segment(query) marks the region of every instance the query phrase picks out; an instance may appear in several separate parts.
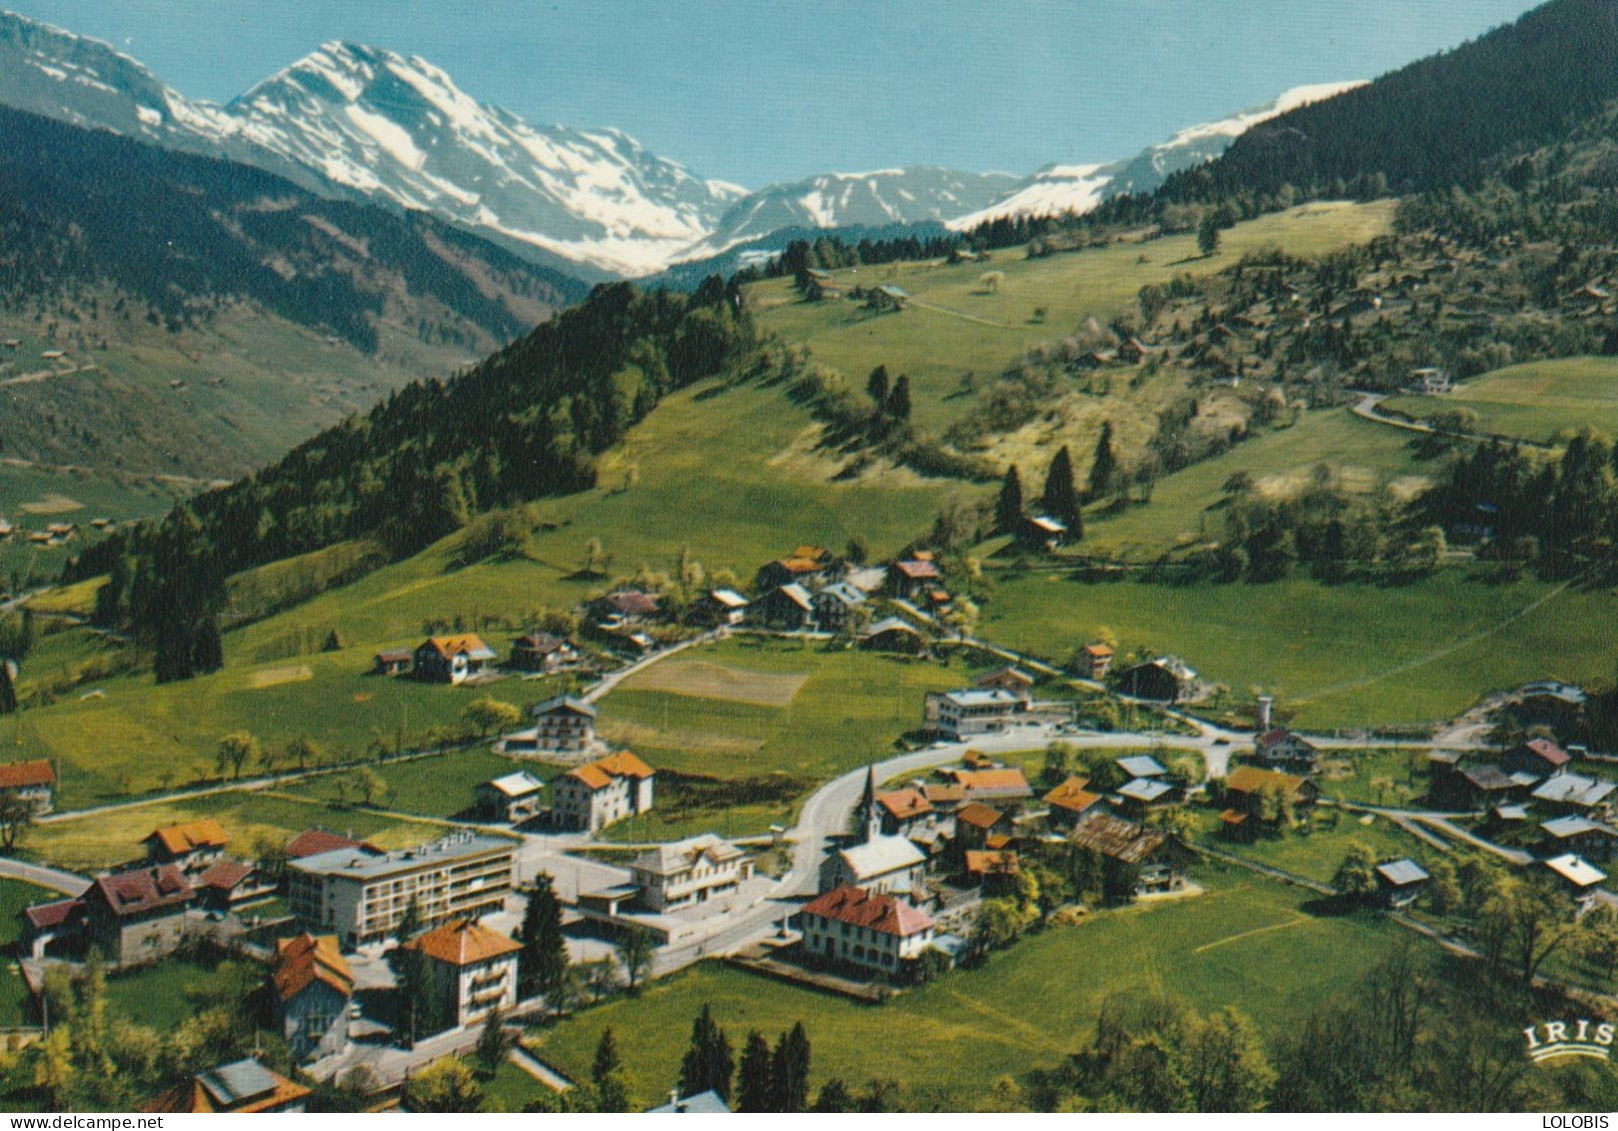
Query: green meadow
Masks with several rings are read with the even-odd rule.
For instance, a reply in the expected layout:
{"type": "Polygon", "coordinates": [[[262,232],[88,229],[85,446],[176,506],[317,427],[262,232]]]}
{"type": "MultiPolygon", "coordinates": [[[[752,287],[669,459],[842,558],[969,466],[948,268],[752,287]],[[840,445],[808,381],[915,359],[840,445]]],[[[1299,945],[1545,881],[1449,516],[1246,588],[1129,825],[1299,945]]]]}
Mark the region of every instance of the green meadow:
{"type": "Polygon", "coordinates": [[[1389,398],[1384,406],[1420,419],[1461,409],[1477,415],[1479,431],[1541,443],[1555,442],[1558,437],[1590,426],[1611,436],[1618,433],[1618,359],[1603,357],[1580,357],[1542,361],[1508,367],[1463,381],[1450,395],[1442,397],[1408,396],[1389,398]]]}

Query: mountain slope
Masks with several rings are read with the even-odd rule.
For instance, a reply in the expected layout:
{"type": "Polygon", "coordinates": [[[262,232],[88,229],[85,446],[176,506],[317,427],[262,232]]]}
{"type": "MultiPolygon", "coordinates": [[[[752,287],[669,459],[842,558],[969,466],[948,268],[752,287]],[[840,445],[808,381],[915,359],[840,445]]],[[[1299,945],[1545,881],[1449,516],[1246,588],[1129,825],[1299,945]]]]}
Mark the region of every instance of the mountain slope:
{"type": "Polygon", "coordinates": [[[1219,120],[1182,129],[1165,142],[1150,147],[1129,158],[1102,165],[1049,166],[1024,179],[1009,192],[981,210],[949,219],[948,227],[963,232],[1001,217],[1042,216],[1086,211],[1107,198],[1125,193],[1144,194],[1156,190],[1172,173],[1201,166],[1224,153],[1243,133],[1266,121],[1304,105],[1329,99],[1365,84],[1359,81],[1308,85],[1294,88],[1273,100],[1219,120]]]}
{"type": "Polygon", "coordinates": [[[1332,100],[1296,109],[1249,129],[1216,163],[1174,177],[1164,189],[1172,199],[1209,199],[1245,193],[1275,193],[1283,184],[1323,192],[1333,183],[1384,177],[1387,189],[1402,194],[1474,180],[1491,159],[1555,139],[1618,97],[1618,7],[1609,0],[1552,0],[1509,24],[1452,50],[1416,62],[1332,100]]]}

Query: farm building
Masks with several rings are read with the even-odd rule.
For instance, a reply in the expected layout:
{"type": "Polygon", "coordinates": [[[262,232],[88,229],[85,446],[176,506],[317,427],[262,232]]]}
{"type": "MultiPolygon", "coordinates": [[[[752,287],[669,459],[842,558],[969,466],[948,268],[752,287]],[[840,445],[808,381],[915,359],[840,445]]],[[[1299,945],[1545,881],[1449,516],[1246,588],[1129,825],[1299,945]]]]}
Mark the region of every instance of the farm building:
{"type": "Polygon", "coordinates": [[[546,673],[555,672],[577,660],[578,654],[574,645],[567,639],[545,632],[536,631],[525,634],[512,643],[507,666],[520,671],[546,673]]]}
{"type": "Polygon", "coordinates": [[[446,636],[430,637],[414,650],[412,673],[419,680],[457,685],[485,671],[489,663],[496,658],[495,652],[476,635],[468,633],[446,636]]]}
{"type": "Polygon", "coordinates": [[[49,760],[38,759],[24,762],[0,765],[0,793],[10,793],[31,804],[37,816],[49,813],[53,807],[57,776],[49,760]]]}
{"type": "Polygon", "coordinates": [[[155,865],[176,864],[188,873],[199,873],[223,857],[229,836],[216,819],[206,819],[158,829],[144,837],[148,863],[155,865]]]}
{"type": "Polygon", "coordinates": [[[813,602],[810,592],[802,585],[797,583],[788,583],[771,590],[753,604],[753,617],[756,622],[771,628],[784,631],[800,631],[811,627],[814,615],[813,602]]]}
{"type": "Polygon", "coordinates": [[[1121,672],[1118,681],[1119,691],[1139,699],[1171,703],[1194,696],[1197,684],[1197,673],[1182,660],[1172,656],[1160,656],[1135,665],[1121,672]]]}
{"type": "Polygon", "coordinates": [[[720,588],[709,590],[693,607],[691,617],[695,622],[715,627],[740,625],[745,617],[749,606],[747,599],[732,589],[720,588]]]}
{"type": "Polygon", "coordinates": [[[1034,516],[1025,516],[1018,524],[1015,533],[1015,541],[1024,550],[1039,553],[1054,553],[1067,543],[1068,529],[1065,523],[1048,515],[1034,516]]]}
{"type": "Polygon", "coordinates": [[[1069,828],[1086,814],[1104,805],[1104,800],[1101,795],[1087,790],[1088,780],[1073,775],[1047,793],[1043,799],[1048,807],[1048,820],[1055,826],[1069,828]]]}
{"type": "Polygon", "coordinates": [[[854,610],[867,602],[866,594],[848,582],[839,582],[827,586],[812,595],[811,600],[815,624],[819,631],[830,633],[842,632],[848,624],[854,610]]]}
{"type": "Polygon", "coordinates": [[[1408,858],[1402,858],[1377,865],[1375,871],[1379,890],[1384,903],[1393,910],[1414,905],[1431,876],[1416,863],[1408,858]]]}
{"type": "Polygon", "coordinates": [[[1124,898],[1175,890],[1184,886],[1184,854],[1178,843],[1165,833],[1103,812],[1092,812],[1077,822],[1068,835],[1069,842],[1080,849],[1100,856],[1103,861],[1103,887],[1111,898],[1124,898]]]}
{"type": "Polygon", "coordinates": [[[870,626],[860,638],[859,648],[866,650],[906,655],[918,655],[926,650],[927,640],[923,634],[908,622],[898,617],[888,617],[870,626]]]}
{"type": "Polygon", "coordinates": [[[389,649],[377,652],[373,658],[372,674],[388,676],[395,676],[409,673],[413,659],[413,653],[407,649],[389,649]]]}
{"type": "Polygon", "coordinates": [[[483,819],[518,824],[539,814],[545,784],[528,772],[520,771],[477,784],[474,789],[476,810],[483,819]]]}

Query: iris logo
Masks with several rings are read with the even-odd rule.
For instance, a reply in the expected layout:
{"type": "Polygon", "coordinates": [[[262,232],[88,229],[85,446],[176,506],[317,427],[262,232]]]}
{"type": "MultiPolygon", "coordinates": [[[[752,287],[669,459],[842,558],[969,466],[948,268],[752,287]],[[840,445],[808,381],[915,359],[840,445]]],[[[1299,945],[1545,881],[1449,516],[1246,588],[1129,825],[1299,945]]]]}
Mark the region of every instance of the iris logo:
{"type": "Polygon", "coordinates": [[[1617,1030],[1612,1023],[1597,1023],[1584,1018],[1573,1021],[1548,1022],[1524,1029],[1528,1058],[1538,1064],[1566,1057],[1590,1057],[1608,1061],[1617,1030]]]}

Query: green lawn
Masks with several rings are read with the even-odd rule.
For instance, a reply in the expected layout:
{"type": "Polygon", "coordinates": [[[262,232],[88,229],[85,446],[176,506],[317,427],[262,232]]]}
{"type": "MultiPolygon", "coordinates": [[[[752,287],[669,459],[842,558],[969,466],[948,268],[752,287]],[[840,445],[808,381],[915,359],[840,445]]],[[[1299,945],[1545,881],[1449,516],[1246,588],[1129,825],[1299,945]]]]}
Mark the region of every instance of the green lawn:
{"type": "Polygon", "coordinates": [[[263,980],[263,967],[255,963],[239,963],[232,960],[210,963],[172,957],[159,962],[110,975],[107,982],[108,1010],[164,1034],[171,1033],[181,1023],[204,1009],[232,1001],[234,991],[263,980]]]}
{"type": "MultiPolygon", "coordinates": [[[[562,768],[535,762],[503,757],[492,753],[486,746],[478,745],[443,755],[372,767],[387,785],[387,792],[376,804],[390,811],[453,820],[473,806],[475,785],[522,769],[545,781],[559,774],[562,768]]],[[[287,786],[281,793],[326,802],[339,801],[339,780],[347,775],[322,776],[287,786]]],[[[354,800],[354,790],[351,785],[346,788],[346,799],[354,800]]]]}
{"type": "Polygon", "coordinates": [[[0,593],[11,590],[13,575],[24,587],[56,580],[68,559],[106,536],[90,526],[91,519],[108,518],[117,521],[161,515],[193,491],[189,486],[149,476],[79,469],[65,472],[0,462],[0,517],[15,523],[18,532],[0,542],[0,593]],[[76,523],[80,528],[74,540],[62,546],[46,547],[29,542],[27,534],[58,522],[76,523]]]}
{"type": "Polygon", "coordinates": [[[404,848],[443,836],[444,826],[412,821],[355,807],[346,808],[279,794],[228,792],[182,801],[157,803],[39,825],[30,831],[24,843],[27,855],[73,871],[106,868],[144,855],[141,840],[156,828],[208,817],[217,818],[231,838],[230,852],[251,854],[260,839],[279,843],[313,825],[371,840],[385,848],[404,848]]]}
{"type": "Polygon", "coordinates": [[[1358,843],[1370,848],[1379,861],[1409,856],[1420,861],[1433,850],[1383,818],[1349,813],[1335,814],[1328,809],[1319,813],[1312,832],[1292,831],[1277,837],[1262,837],[1250,843],[1233,842],[1218,835],[1219,825],[1217,814],[1211,809],[1191,810],[1199,833],[1204,840],[1218,848],[1308,879],[1329,884],[1352,844],[1358,843]]]}
{"type": "Polygon", "coordinates": [[[29,906],[61,898],[60,893],[17,880],[3,879],[0,883],[0,954],[4,964],[0,977],[0,1028],[14,1027],[29,1023],[29,994],[16,961],[19,956],[15,950],[21,931],[20,911],[29,906]]]}
{"type": "Polygon", "coordinates": [[[1618,360],[1606,357],[1581,357],[1534,362],[1506,368],[1468,379],[1446,397],[1403,396],[1388,399],[1385,406],[1420,419],[1442,412],[1466,410],[1476,414],[1480,431],[1538,442],[1553,442],[1558,435],[1591,426],[1611,436],[1618,433],[1618,360]]]}
{"type": "Polygon", "coordinates": [[[1410,585],[1388,587],[1354,584],[1331,587],[1300,577],[1264,585],[1204,583],[1180,586],[1131,581],[1083,583],[1054,572],[1002,577],[978,627],[982,636],[1014,648],[1063,659],[1105,625],[1115,633],[1126,651],[1148,648],[1180,655],[1205,678],[1229,688],[1226,704],[1248,700],[1259,689],[1274,694],[1302,728],[1323,728],[1425,723],[1452,717],[1485,693],[1553,676],[1576,682],[1607,678],[1612,667],[1614,598],[1606,589],[1562,588],[1534,580],[1495,585],[1469,580],[1463,570],[1451,567],[1410,585]]]}
{"type": "Polygon", "coordinates": [[[1057,927],[1027,939],[977,969],[957,971],[875,1008],[710,963],[653,985],[641,996],[587,1011],[531,1038],[539,1054],[575,1079],[585,1079],[601,1030],[610,1024],[619,1038],[637,1102],[650,1105],[676,1077],[694,1018],[707,1003],[737,1050],[754,1027],[770,1038],[801,1019],[813,1046],[812,1087],[835,1075],[854,1087],[875,1076],[901,1081],[911,1110],[969,1110],[981,1101],[996,1078],[1054,1065],[1091,1039],[1100,1004],[1109,993],[1135,990],[1174,993],[1203,1011],[1231,1005],[1249,1014],[1268,1040],[1283,1033],[1310,1009],[1351,987],[1390,947],[1399,933],[1373,916],[1323,918],[1302,910],[1303,892],[1236,871],[1209,868],[1198,878],[1211,889],[1202,897],[1099,913],[1078,927],[1057,927]]]}
{"type": "Polygon", "coordinates": [[[555,1096],[549,1088],[525,1071],[514,1065],[508,1060],[501,1063],[492,1079],[479,1081],[485,1095],[480,1111],[489,1112],[520,1113],[528,1103],[543,1096],[555,1096]]]}

